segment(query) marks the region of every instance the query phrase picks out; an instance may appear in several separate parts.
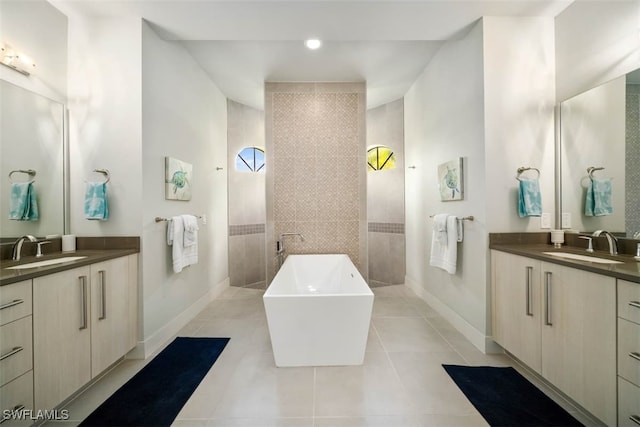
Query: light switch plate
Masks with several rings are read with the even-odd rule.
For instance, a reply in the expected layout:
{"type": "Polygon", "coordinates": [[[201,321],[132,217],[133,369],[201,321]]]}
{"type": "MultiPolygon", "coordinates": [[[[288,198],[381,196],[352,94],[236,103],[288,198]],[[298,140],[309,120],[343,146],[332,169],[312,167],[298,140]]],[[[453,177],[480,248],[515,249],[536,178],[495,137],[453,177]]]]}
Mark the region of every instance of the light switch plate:
{"type": "Polygon", "coordinates": [[[562,223],[561,226],[562,229],[568,229],[572,228],[571,213],[567,213],[562,213],[561,222],[562,223]]]}
{"type": "Polygon", "coordinates": [[[549,213],[542,213],[541,217],[540,218],[540,225],[541,229],[550,229],[551,227],[551,214],[549,213]]]}

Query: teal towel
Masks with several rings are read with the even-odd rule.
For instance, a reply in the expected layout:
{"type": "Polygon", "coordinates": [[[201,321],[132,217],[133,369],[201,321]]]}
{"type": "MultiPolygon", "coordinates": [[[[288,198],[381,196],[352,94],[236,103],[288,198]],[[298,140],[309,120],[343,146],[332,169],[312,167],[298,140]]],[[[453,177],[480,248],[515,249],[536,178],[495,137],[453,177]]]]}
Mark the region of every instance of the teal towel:
{"type": "Polygon", "coordinates": [[[542,215],[541,196],[539,182],[537,179],[532,180],[524,179],[520,179],[519,188],[519,192],[518,213],[520,217],[540,216],[542,215]]]}
{"type": "Polygon", "coordinates": [[[586,194],[585,203],[585,216],[603,216],[610,215],[614,212],[611,204],[612,194],[612,184],[611,179],[597,179],[593,178],[589,182],[586,194]]]}
{"type": "Polygon", "coordinates": [[[85,218],[89,220],[107,220],[109,215],[108,207],[106,183],[102,182],[87,182],[84,206],[85,218]]]}
{"type": "Polygon", "coordinates": [[[30,221],[36,221],[39,219],[39,215],[35,189],[32,182],[23,182],[19,183],[11,183],[11,193],[9,219],[11,220],[30,221]]]}

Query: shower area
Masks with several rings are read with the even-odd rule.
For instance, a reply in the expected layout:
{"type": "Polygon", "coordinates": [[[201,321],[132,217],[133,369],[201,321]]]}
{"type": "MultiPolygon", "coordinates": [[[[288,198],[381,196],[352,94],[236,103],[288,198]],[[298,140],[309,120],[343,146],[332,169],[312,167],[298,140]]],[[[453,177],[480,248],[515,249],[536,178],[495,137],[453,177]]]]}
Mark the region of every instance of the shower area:
{"type": "Polygon", "coordinates": [[[282,233],[302,233],[304,240],[292,235],[284,241],[286,254],[317,253],[343,253],[348,255],[371,287],[403,283],[405,271],[404,198],[404,169],[403,99],[366,110],[366,83],[265,83],[265,111],[228,100],[229,265],[230,285],[265,289],[277,271],[276,241],[282,233]]]}

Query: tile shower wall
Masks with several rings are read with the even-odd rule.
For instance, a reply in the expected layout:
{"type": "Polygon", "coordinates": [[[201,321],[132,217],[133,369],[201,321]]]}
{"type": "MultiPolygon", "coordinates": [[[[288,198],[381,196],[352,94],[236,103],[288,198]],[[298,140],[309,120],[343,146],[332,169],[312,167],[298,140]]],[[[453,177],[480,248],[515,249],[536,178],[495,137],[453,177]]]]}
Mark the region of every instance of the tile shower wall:
{"type": "Polygon", "coordinates": [[[626,127],[625,182],[626,190],[625,199],[625,207],[626,219],[625,217],[626,232],[628,237],[633,237],[636,232],[640,232],[640,170],[638,166],[640,163],[640,85],[634,84],[626,85],[627,89],[626,104],[626,127]]]}
{"type": "Polygon", "coordinates": [[[404,155],[404,99],[400,99],[367,111],[367,148],[378,145],[389,146],[395,154],[396,166],[393,170],[367,171],[368,252],[369,282],[371,287],[404,283],[405,274],[404,177],[405,164],[404,155]]]}
{"type": "Polygon", "coordinates": [[[236,155],[246,146],[264,148],[264,112],[252,108],[228,99],[227,105],[228,113],[228,159],[227,168],[229,175],[229,277],[231,286],[262,288],[266,287],[265,274],[266,270],[265,257],[265,173],[241,172],[235,170],[236,155]]]}
{"type": "Polygon", "coordinates": [[[267,181],[267,282],[272,279],[277,269],[275,254],[275,242],[280,233],[295,232],[305,234],[304,242],[295,237],[286,238],[285,245],[286,253],[347,253],[363,275],[367,279],[366,168],[365,146],[366,130],[366,83],[265,83],[265,94],[267,181]]]}

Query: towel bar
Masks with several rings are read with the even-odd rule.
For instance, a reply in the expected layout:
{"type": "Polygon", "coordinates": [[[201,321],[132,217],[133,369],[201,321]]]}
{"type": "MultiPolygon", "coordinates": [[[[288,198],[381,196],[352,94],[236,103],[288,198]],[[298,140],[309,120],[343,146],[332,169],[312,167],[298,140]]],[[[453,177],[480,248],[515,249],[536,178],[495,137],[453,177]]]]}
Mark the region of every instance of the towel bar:
{"type": "MultiPolygon", "coordinates": [[[[458,220],[465,221],[474,221],[475,217],[472,215],[469,216],[461,217],[457,217],[458,220]]],[[[428,217],[433,218],[434,218],[435,215],[431,215],[428,217]]]]}
{"type": "MultiPolygon", "coordinates": [[[[158,222],[171,221],[171,218],[157,217],[155,217],[155,222],[158,222]]],[[[199,219],[203,219],[205,217],[202,215],[192,215],[199,219]]]]}

